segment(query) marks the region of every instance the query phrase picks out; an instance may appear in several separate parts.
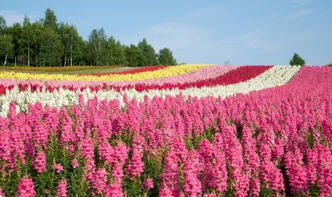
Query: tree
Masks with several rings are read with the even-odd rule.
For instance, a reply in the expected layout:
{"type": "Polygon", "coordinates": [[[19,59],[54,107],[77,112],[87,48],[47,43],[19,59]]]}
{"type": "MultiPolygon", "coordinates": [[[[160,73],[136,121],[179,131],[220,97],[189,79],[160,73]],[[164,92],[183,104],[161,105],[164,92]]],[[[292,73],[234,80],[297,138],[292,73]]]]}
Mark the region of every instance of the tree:
{"type": "Polygon", "coordinates": [[[6,22],[4,18],[0,15],[0,36],[2,33],[3,35],[6,28],[6,22]]]}
{"type": "Polygon", "coordinates": [[[31,46],[33,42],[33,29],[30,22],[29,18],[26,15],[23,22],[23,30],[24,40],[23,38],[22,43],[25,47],[24,46],[25,50],[24,51],[26,52],[27,56],[27,62],[28,68],[30,65],[30,56],[31,46]]]}
{"type": "Polygon", "coordinates": [[[107,37],[103,28],[102,28],[98,30],[96,29],[92,30],[92,31],[89,37],[88,49],[89,53],[89,59],[90,63],[97,66],[101,65],[106,62],[102,59],[106,57],[102,56],[105,55],[106,51],[107,41],[107,37]]]}
{"type": "Polygon", "coordinates": [[[177,64],[170,50],[166,48],[160,51],[160,54],[156,54],[154,48],[144,39],[139,42],[138,45],[133,45],[127,46],[122,44],[111,36],[108,38],[105,33],[104,29],[93,29],[87,41],[80,36],[75,26],[64,23],[58,23],[54,11],[46,8],[44,17],[36,22],[30,22],[30,19],[26,16],[22,23],[16,23],[11,26],[7,27],[5,19],[0,15],[0,38],[1,44],[0,64],[7,64],[7,62],[14,62],[22,65],[33,66],[53,66],[55,65],[66,66],[75,64],[80,65],[88,64],[93,65],[122,65],[137,66],[158,65],[160,59],[163,64],[177,64]]]}
{"type": "Polygon", "coordinates": [[[140,67],[145,66],[145,58],[142,50],[133,44],[129,46],[131,47],[127,47],[126,50],[126,54],[127,62],[128,66],[135,67],[140,67]]]}
{"type": "Polygon", "coordinates": [[[156,54],[154,49],[151,45],[147,43],[146,39],[144,38],[143,40],[138,43],[138,47],[142,50],[145,58],[145,65],[148,66],[157,65],[158,63],[157,58],[157,54],[156,54]]]}
{"type": "Polygon", "coordinates": [[[126,47],[122,45],[119,41],[117,41],[115,46],[114,55],[115,58],[114,59],[115,62],[113,63],[116,65],[126,65],[128,64],[126,56],[126,47]]]}
{"type": "Polygon", "coordinates": [[[39,49],[37,64],[41,66],[50,66],[59,64],[61,60],[61,55],[63,51],[63,48],[60,40],[58,35],[52,30],[48,28],[45,28],[41,33],[38,39],[38,43],[40,44],[39,49]]]}
{"type": "MultiPolygon", "coordinates": [[[[32,23],[30,29],[31,31],[29,35],[30,37],[28,42],[29,42],[30,49],[25,47],[25,53],[28,53],[29,51],[30,60],[29,60],[31,65],[36,65],[34,66],[40,65],[40,56],[42,45],[43,43],[40,41],[47,42],[43,40],[43,39],[45,35],[44,31],[47,29],[43,28],[42,24],[35,22],[36,23],[32,23]]],[[[48,31],[53,32],[51,33],[53,36],[54,32],[54,31],[48,29],[48,31]]],[[[23,42],[27,47],[28,43],[27,42],[23,42]]]]}
{"type": "Polygon", "coordinates": [[[14,47],[12,41],[12,36],[10,35],[6,35],[0,35],[0,57],[4,58],[3,65],[6,66],[8,57],[10,55],[12,55],[14,47]]]}
{"type": "Polygon", "coordinates": [[[293,57],[291,58],[293,59],[291,59],[289,64],[293,66],[295,65],[298,66],[303,66],[305,64],[305,60],[300,56],[296,53],[294,53],[293,57]]]}
{"type": "Polygon", "coordinates": [[[111,36],[110,37],[107,42],[107,52],[108,56],[107,65],[126,65],[126,60],[125,47],[121,45],[121,43],[117,41],[111,36]]]}
{"type": "Polygon", "coordinates": [[[159,51],[158,59],[160,64],[163,65],[175,65],[177,64],[175,59],[172,54],[171,50],[167,48],[164,48],[159,51]]]}
{"type": "Polygon", "coordinates": [[[20,54],[23,54],[22,50],[23,48],[22,44],[21,46],[21,41],[24,40],[23,36],[22,27],[20,23],[16,23],[6,29],[7,34],[11,35],[12,39],[13,49],[13,51],[9,57],[9,58],[14,57],[14,60],[16,66],[17,58],[20,54]]]}
{"type": "Polygon", "coordinates": [[[57,29],[57,19],[55,14],[52,10],[48,8],[47,10],[46,8],[45,15],[45,19],[43,21],[43,25],[45,28],[49,28],[53,30],[54,31],[58,30],[57,29]]]}
{"type": "Polygon", "coordinates": [[[82,55],[81,54],[82,49],[81,48],[83,40],[82,39],[79,35],[75,27],[71,25],[61,23],[59,27],[59,34],[63,47],[62,61],[64,66],[71,65],[72,67],[74,59],[78,58],[82,55]]]}

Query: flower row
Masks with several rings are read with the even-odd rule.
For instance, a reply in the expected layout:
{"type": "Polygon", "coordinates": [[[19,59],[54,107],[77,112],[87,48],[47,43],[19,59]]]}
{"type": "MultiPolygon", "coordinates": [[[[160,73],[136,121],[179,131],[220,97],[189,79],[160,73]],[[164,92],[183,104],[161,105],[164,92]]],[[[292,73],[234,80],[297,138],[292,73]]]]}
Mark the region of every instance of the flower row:
{"type": "Polygon", "coordinates": [[[35,81],[13,80],[0,80],[3,85],[0,85],[0,95],[5,93],[5,89],[12,89],[16,84],[22,92],[30,87],[31,91],[42,90],[45,85],[50,92],[56,89],[59,90],[59,88],[75,91],[79,89],[82,91],[87,88],[94,91],[110,89],[119,91],[129,89],[134,89],[140,92],[152,89],[174,89],[172,88],[184,89],[192,87],[208,87],[220,85],[226,85],[238,83],[255,77],[270,68],[269,66],[245,66],[241,67],[229,66],[225,67],[221,66],[208,66],[195,71],[180,75],[150,80],[144,80],[129,82],[111,82],[107,83],[93,82],[76,82],[74,83],[70,81],[35,81]]]}
{"type": "Polygon", "coordinates": [[[175,88],[171,89],[151,89],[144,91],[138,91],[134,89],[128,89],[116,91],[117,90],[93,89],[79,89],[72,91],[68,89],[59,88],[49,92],[45,87],[41,87],[32,92],[29,86],[28,90],[22,91],[16,86],[6,90],[6,94],[0,96],[0,107],[2,116],[6,116],[8,112],[8,104],[13,101],[19,106],[19,111],[27,111],[29,104],[33,104],[39,102],[44,106],[46,105],[59,108],[62,106],[69,106],[74,104],[78,104],[78,99],[81,94],[84,98],[86,100],[96,97],[103,100],[111,100],[115,99],[119,100],[122,106],[124,96],[130,99],[135,99],[142,102],[145,98],[152,99],[155,97],[162,97],[182,95],[186,98],[191,97],[196,97],[200,98],[212,96],[216,98],[220,97],[224,98],[229,96],[233,96],[239,93],[245,94],[250,92],[282,85],[286,84],[298,71],[299,67],[278,66],[274,66],[256,77],[246,81],[229,85],[219,85],[202,87],[200,88],[192,87],[184,89],[175,88]]]}
{"type": "Polygon", "coordinates": [[[26,73],[4,72],[0,72],[0,79],[11,79],[32,80],[54,80],[59,81],[63,80],[72,81],[111,81],[109,80],[116,81],[129,81],[134,80],[153,79],[170,76],[178,75],[193,71],[201,68],[207,65],[182,65],[178,66],[172,66],[159,70],[140,72],[133,74],[119,74],[99,76],[80,76],[76,75],[54,74],[36,74],[26,73]]]}
{"type": "Polygon", "coordinates": [[[0,118],[0,196],[23,196],[28,193],[32,196],[98,196],[253,196],[330,196],[332,192],[332,102],[332,90],[332,68],[306,67],[302,68],[277,66],[248,81],[232,85],[218,87],[200,98],[187,93],[173,97],[168,96],[149,99],[131,99],[129,94],[120,100],[105,100],[101,97],[86,100],[86,95],[78,97],[75,105],[57,108],[45,107],[40,103],[30,104],[26,113],[17,113],[19,107],[13,102],[9,104],[9,114],[7,118],[0,118]],[[261,90],[224,99],[211,97],[228,87],[230,95],[237,91],[261,90]]]}
{"type": "Polygon", "coordinates": [[[148,66],[144,67],[133,69],[121,71],[116,72],[104,73],[88,74],[80,74],[80,76],[88,75],[97,76],[109,75],[120,74],[134,74],[142,72],[151,71],[153,71],[163,69],[168,67],[170,66],[148,66]]]}
{"type": "Polygon", "coordinates": [[[83,81],[60,81],[50,80],[46,81],[40,80],[20,80],[4,79],[0,79],[0,91],[3,90],[2,93],[4,93],[6,88],[10,89],[14,86],[18,86],[21,90],[25,90],[30,86],[32,91],[40,88],[46,86],[49,91],[52,91],[52,89],[59,89],[60,87],[71,90],[80,89],[82,90],[87,88],[102,89],[127,89],[132,86],[143,85],[157,85],[172,84],[176,85],[177,84],[192,83],[200,81],[205,81],[214,78],[219,77],[227,72],[239,68],[236,66],[206,66],[194,71],[179,75],[172,76],[155,79],[140,80],[130,81],[115,81],[101,82],[93,81],[89,82],[83,81]]]}

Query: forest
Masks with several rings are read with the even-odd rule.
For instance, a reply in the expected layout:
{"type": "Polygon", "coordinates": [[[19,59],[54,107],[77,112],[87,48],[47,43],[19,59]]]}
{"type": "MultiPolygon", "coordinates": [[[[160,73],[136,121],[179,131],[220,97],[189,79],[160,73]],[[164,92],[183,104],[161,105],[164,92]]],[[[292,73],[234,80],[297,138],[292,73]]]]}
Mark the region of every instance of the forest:
{"type": "Polygon", "coordinates": [[[103,66],[104,65],[119,65],[135,67],[159,65],[173,65],[177,64],[176,60],[169,48],[163,48],[157,51],[150,45],[144,37],[137,45],[133,44],[128,46],[123,44],[112,36],[108,36],[103,28],[93,29],[90,34],[88,40],[84,40],[79,34],[75,25],[70,24],[57,21],[57,17],[53,10],[47,9],[43,18],[35,22],[31,22],[28,16],[25,17],[22,23],[16,23],[11,26],[7,26],[4,18],[0,15],[0,64],[4,66],[18,66],[22,65],[27,66],[62,66],[85,65],[103,66]]]}

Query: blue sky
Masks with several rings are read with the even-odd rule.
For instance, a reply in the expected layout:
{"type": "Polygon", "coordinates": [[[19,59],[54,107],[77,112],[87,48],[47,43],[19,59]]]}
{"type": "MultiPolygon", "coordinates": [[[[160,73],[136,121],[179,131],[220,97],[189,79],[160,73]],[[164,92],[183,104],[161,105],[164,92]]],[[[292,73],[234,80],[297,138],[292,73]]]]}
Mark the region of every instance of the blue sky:
{"type": "Polygon", "coordinates": [[[112,35],[118,40],[125,44],[136,43],[144,37],[157,49],[168,47],[172,50],[179,63],[200,63],[223,64],[227,61],[231,64],[250,64],[254,65],[267,64],[288,64],[292,55],[295,51],[304,58],[308,65],[323,65],[332,62],[332,0],[162,0],[124,0],[120,1],[106,0],[57,0],[53,1],[39,0],[0,0],[0,13],[6,20],[8,25],[18,22],[22,22],[24,15],[28,15],[33,22],[43,17],[47,7],[55,11],[59,22],[67,22],[71,24],[75,24],[80,34],[87,39],[92,29],[103,27],[108,35],[112,35]]]}

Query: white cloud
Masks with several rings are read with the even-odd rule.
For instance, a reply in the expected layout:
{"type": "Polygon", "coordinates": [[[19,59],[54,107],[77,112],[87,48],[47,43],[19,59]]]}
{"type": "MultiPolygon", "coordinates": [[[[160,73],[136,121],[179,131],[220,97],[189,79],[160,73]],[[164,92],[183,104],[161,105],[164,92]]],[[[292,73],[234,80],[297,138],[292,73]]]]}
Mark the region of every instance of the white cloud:
{"type": "MultiPolygon", "coordinates": [[[[145,38],[158,50],[164,47],[170,48],[173,52],[178,62],[195,63],[201,63],[222,64],[228,60],[232,63],[239,64],[268,64],[278,59],[277,54],[282,54],[288,46],[293,36],[300,37],[300,35],[291,34],[283,31],[278,31],[276,24],[267,24],[256,27],[254,31],[244,29],[240,31],[232,26],[226,29],[227,25],[221,21],[233,16],[227,10],[221,15],[218,14],[221,8],[213,9],[209,9],[198,11],[172,18],[168,21],[145,28],[138,34],[134,36],[130,35],[123,39],[128,43],[137,43],[140,39],[145,38]],[[210,23],[214,19],[218,19],[216,22],[210,23]],[[204,21],[208,21],[207,25],[204,21]]],[[[313,12],[309,10],[302,9],[288,17],[288,20],[291,21],[305,16],[313,12]]]]}
{"type": "Polygon", "coordinates": [[[310,0],[290,0],[291,5],[295,7],[301,7],[306,5],[312,1],[310,0]]]}
{"type": "Polygon", "coordinates": [[[295,20],[299,19],[308,15],[314,12],[313,11],[312,9],[301,9],[303,10],[299,10],[294,13],[288,17],[287,16],[286,22],[291,22],[295,20]]]}
{"type": "MultiPolygon", "coordinates": [[[[24,18],[26,15],[24,14],[22,14],[16,11],[10,10],[0,10],[0,15],[3,16],[3,17],[6,21],[7,26],[9,26],[14,25],[12,24],[19,22],[17,23],[22,23],[24,18]]],[[[31,21],[34,17],[30,15],[27,15],[30,19],[31,21]]]]}
{"type": "Polygon", "coordinates": [[[157,49],[168,47],[173,50],[174,53],[179,62],[185,61],[187,63],[205,63],[222,64],[229,59],[231,61],[239,59],[242,54],[272,53],[282,47],[282,43],[280,43],[284,35],[270,34],[263,31],[246,32],[234,34],[234,36],[221,38],[215,29],[208,29],[193,25],[171,22],[167,22],[150,27],[138,37],[140,38],[144,37],[157,49]]]}

